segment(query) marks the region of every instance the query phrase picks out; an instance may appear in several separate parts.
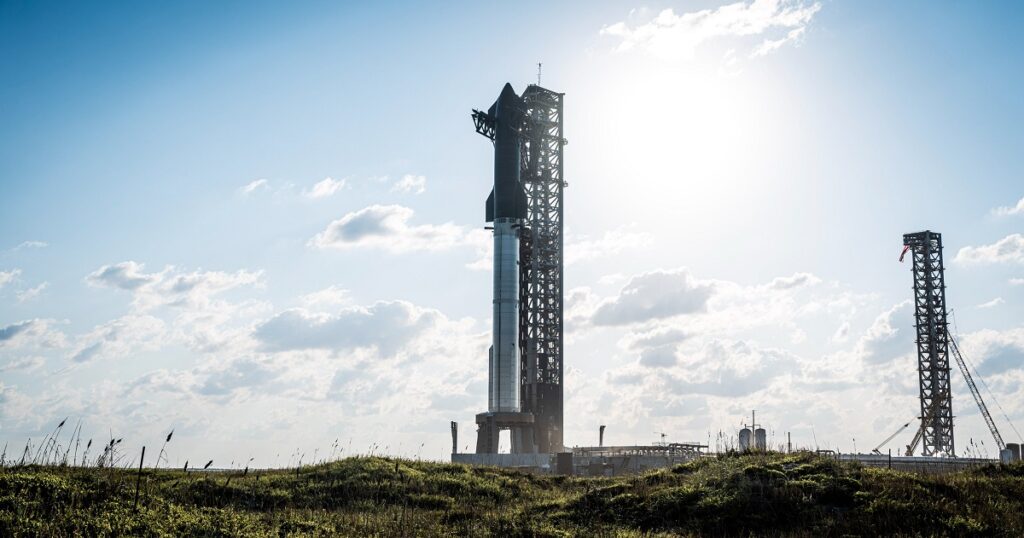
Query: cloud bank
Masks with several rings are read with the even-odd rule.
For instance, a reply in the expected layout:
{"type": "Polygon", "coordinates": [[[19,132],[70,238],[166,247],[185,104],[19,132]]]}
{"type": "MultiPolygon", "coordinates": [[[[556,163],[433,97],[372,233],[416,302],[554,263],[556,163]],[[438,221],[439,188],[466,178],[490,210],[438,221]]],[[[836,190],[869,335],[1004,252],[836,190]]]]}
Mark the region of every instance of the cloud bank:
{"type": "Polygon", "coordinates": [[[661,11],[654,19],[647,22],[635,24],[625,21],[620,21],[602,28],[599,34],[618,38],[617,52],[639,49],[655,56],[671,60],[691,60],[702,46],[719,39],[758,36],[763,37],[749,56],[764,56],[779,49],[784,45],[798,41],[804,35],[807,26],[822,7],[820,2],[807,2],[795,0],[755,0],[751,2],[737,2],[716,8],[677,14],[672,8],[661,11]],[[781,31],[783,36],[775,38],[774,34],[781,31]]]}
{"type": "Polygon", "coordinates": [[[956,263],[973,264],[988,264],[1008,262],[1024,263],[1024,235],[1018,233],[1007,236],[993,244],[978,246],[967,246],[960,249],[954,259],[956,263]]]}

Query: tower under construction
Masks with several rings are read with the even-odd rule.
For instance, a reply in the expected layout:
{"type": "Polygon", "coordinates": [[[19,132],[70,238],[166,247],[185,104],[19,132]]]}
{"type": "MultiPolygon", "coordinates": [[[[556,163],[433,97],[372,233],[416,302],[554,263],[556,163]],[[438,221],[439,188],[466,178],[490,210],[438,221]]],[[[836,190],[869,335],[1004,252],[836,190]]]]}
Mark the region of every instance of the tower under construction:
{"type": "Polygon", "coordinates": [[[943,258],[941,234],[927,230],[903,235],[904,255],[909,251],[912,258],[915,321],[920,397],[921,438],[924,456],[955,456],[951,387],[943,258]]]}

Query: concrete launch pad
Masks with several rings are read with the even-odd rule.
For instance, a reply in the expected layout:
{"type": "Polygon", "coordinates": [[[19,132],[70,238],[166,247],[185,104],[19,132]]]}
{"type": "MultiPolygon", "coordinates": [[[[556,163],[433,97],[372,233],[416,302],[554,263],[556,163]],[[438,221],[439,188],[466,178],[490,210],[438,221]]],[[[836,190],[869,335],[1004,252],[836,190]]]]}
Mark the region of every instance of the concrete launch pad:
{"type": "Polygon", "coordinates": [[[504,467],[535,473],[583,476],[612,476],[635,474],[688,462],[706,455],[707,446],[694,443],[672,443],[664,445],[609,446],[597,447],[574,447],[571,452],[555,453],[500,453],[452,454],[452,463],[504,467]]]}

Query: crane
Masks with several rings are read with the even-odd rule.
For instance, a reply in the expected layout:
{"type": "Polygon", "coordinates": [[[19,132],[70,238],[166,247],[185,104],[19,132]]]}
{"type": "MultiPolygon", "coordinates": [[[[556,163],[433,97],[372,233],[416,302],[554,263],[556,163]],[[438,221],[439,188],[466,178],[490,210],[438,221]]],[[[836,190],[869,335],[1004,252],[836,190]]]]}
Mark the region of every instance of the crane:
{"type": "MultiPolygon", "coordinates": [[[[966,361],[963,357],[958,345],[952,334],[947,331],[947,337],[952,349],[954,358],[991,433],[995,440],[997,445],[1000,450],[1005,449],[1005,444],[999,431],[969,371],[966,361]]],[[[923,425],[928,420],[922,420],[922,428],[919,428],[912,441],[907,447],[906,456],[912,456],[923,435],[923,425]]]]}
{"type": "Polygon", "coordinates": [[[953,353],[957,363],[978,406],[992,435],[994,437],[999,449],[1004,450],[1006,446],[998,429],[970,373],[965,360],[962,356],[957,343],[953,336],[947,331],[948,339],[952,346],[953,353]]]}
{"type": "Polygon", "coordinates": [[[881,455],[880,449],[890,441],[911,425],[909,421],[901,426],[898,430],[883,441],[876,447],[871,451],[874,454],[881,455]]]}

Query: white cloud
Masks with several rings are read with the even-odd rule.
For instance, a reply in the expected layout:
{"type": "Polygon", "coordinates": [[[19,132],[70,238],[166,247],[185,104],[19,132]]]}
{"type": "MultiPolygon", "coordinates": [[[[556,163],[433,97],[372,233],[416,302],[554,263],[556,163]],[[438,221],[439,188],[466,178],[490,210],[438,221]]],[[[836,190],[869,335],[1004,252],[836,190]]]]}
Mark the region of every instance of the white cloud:
{"type": "Polygon", "coordinates": [[[0,372],[18,371],[31,372],[40,368],[45,362],[45,358],[38,356],[30,356],[28,357],[16,358],[1,366],[0,367],[0,372]]]}
{"type": "Polygon", "coordinates": [[[652,347],[657,347],[678,344],[688,338],[689,334],[677,327],[665,326],[660,326],[647,331],[636,333],[632,333],[625,338],[622,343],[629,349],[637,350],[652,347]]]}
{"type": "Polygon", "coordinates": [[[678,363],[678,358],[676,354],[676,346],[665,345],[646,348],[640,351],[638,363],[643,366],[653,368],[662,368],[674,366],[678,363]]]}
{"type": "Polygon", "coordinates": [[[629,277],[621,273],[611,273],[613,274],[604,275],[598,279],[598,284],[607,286],[610,285],[615,285],[625,280],[629,277]]]}
{"type": "Polygon", "coordinates": [[[300,301],[306,308],[329,307],[347,304],[351,302],[351,297],[348,290],[335,285],[332,285],[327,288],[301,296],[300,301]]]}
{"type": "MultiPolygon", "coordinates": [[[[636,232],[630,231],[628,226],[607,232],[599,238],[591,238],[587,236],[567,236],[565,242],[565,252],[564,263],[568,266],[582,262],[604,258],[616,255],[627,249],[634,248],[642,248],[648,246],[652,243],[652,236],[645,232],[636,232]]],[[[465,243],[476,249],[476,259],[465,266],[473,270],[491,271],[493,263],[493,237],[491,232],[480,229],[474,229],[467,232],[465,238],[465,243]]],[[[604,279],[602,283],[615,283],[608,279],[604,279]]]]}
{"type": "Polygon", "coordinates": [[[9,424],[14,419],[23,420],[28,414],[34,403],[32,399],[16,389],[17,387],[7,385],[0,381],[0,417],[3,417],[5,424],[9,424]]]}
{"type": "Polygon", "coordinates": [[[1011,216],[1024,214],[1024,197],[1022,197],[1015,206],[1010,207],[1002,206],[992,210],[992,214],[996,216],[1011,216]]]}
{"type": "Polygon", "coordinates": [[[102,267],[85,278],[93,286],[127,290],[133,299],[128,314],[96,327],[92,332],[77,337],[75,349],[70,355],[72,362],[87,362],[97,356],[130,356],[138,351],[155,350],[171,345],[180,345],[197,353],[240,352],[252,347],[248,337],[252,321],[271,309],[268,304],[255,300],[229,301],[222,296],[225,292],[242,287],[263,287],[262,271],[239,270],[234,272],[214,271],[183,271],[169,265],[159,272],[146,273],[142,263],[128,261],[102,267]]]}
{"type": "Polygon", "coordinates": [[[483,229],[472,229],[467,232],[465,239],[466,244],[474,248],[476,256],[475,260],[466,264],[466,267],[472,270],[483,271],[490,271],[493,267],[493,233],[483,229]]]}
{"type": "MultiPolygon", "coordinates": [[[[699,308],[685,308],[673,298],[677,291],[671,282],[648,282],[643,292],[630,290],[626,295],[631,300],[646,302],[652,307],[656,301],[670,302],[674,308],[679,308],[679,314],[660,316],[638,316],[636,323],[646,323],[661,319],[658,323],[676,327],[690,334],[718,335],[726,337],[740,331],[769,328],[776,333],[787,332],[794,343],[803,342],[811,334],[805,326],[809,323],[816,324],[826,316],[836,316],[836,324],[848,318],[862,305],[871,300],[871,296],[854,294],[838,288],[836,283],[822,284],[822,279],[810,273],[798,272],[788,276],[775,278],[764,284],[743,285],[726,280],[702,280],[689,276],[695,299],[701,299],[690,306],[699,308]],[[669,319],[682,314],[688,314],[685,318],[669,319]]],[[[610,319],[600,319],[611,312],[612,305],[623,301],[625,297],[597,298],[588,290],[590,311],[595,314],[589,317],[593,325],[610,325],[610,319]]],[[[683,281],[682,274],[666,280],[683,281]]],[[[631,277],[630,284],[645,274],[631,277]]]]}
{"type": "Polygon", "coordinates": [[[888,362],[900,356],[914,351],[913,319],[911,310],[912,302],[908,300],[897,304],[878,316],[857,343],[855,353],[863,361],[870,364],[878,364],[888,362]]]}
{"type": "MultiPolygon", "coordinates": [[[[718,428],[746,405],[756,406],[759,412],[777,407],[792,418],[794,401],[818,410],[829,407],[836,392],[867,390],[880,380],[860,381],[864,362],[858,358],[869,354],[872,360],[889,364],[888,358],[913,351],[913,328],[905,330],[901,312],[885,313],[856,353],[852,350],[807,360],[784,350],[794,343],[813,348],[832,338],[844,340],[858,309],[877,300],[873,296],[854,294],[804,271],[758,284],[745,285],[723,280],[696,280],[697,284],[713,288],[703,310],[686,315],[654,319],[635,325],[618,341],[620,350],[632,361],[607,376],[605,386],[592,389],[596,397],[613,399],[592,411],[614,417],[608,420],[621,421],[623,425],[672,419],[664,428],[685,428],[689,431],[718,428]],[[705,396],[713,401],[681,403],[676,399],[690,395],[705,396]],[[650,418],[645,421],[630,418],[629,412],[650,418]]],[[[592,338],[600,338],[600,332],[594,332],[592,338]]],[[[624,357],[612,351],[618,361],[624,357]]]]}
{"type": "Polygon", "coordinates": [[[659,57],[675,60],[693,58],[701,47],[710,42],[726,38],[765,37],[751,55],[762,56],[799,39],[814,16],[821,8],[821,2],[810,3],[799,0],[754,0],[750,2],[737,2],[716,8],[678,14],[672,9],[663,10],[651,21],[639,24],[631,24],[624,21],[605,26],[601,29],[600,34],[619,38],[618,52],[638,48],[659,57]],[[781,38],[773,38],[780,30],[785,32],[781,38]]]}
{"type": "Polygon", "coordinates": [[[436,324],[441,318],[440,312],[420,308],[404,301],[376,302],[368,307],[356,306],[345,308],[335,314],[316,313],[302,309],[293,309],[282,312],[257,326],[253,336],[269,351],[281,351],[305,349],[321,349],[344,350],[372,347],[380,351],[382,355],[391,355],[425,330],[436,324]]]}
{"type": "Polygon", "coordinates": [[[766,40],[760,44],[751,55],[751,57],[758,57],[767,55],[777,50],[787,43],[795,42],[801,38],[805,32],[806,27],[799,27],[788,32],[785,37],[775,40],[766,40]]]}
{"type": "Polygon", "coordinates": [[[69,356],[70,360],[75,363],[84,363],[100,358],[128,358],[140,352],[158,349],[164,345],[166,336],[166,325],[161,319],[148,315],[127,315],[96,327],[88,333],[79,337],[77,343],[69,356]]]}
{"type": "Polygon", "coordinates": [[[426,189],[426,177],[422,175],[418,175],[406,174],[392,186],[391,191],[394,192],[398,192],[418,194],[422,194],[426,189]]]}
{"type": "Polygon", "coordinates": [[[850,329],[850,324],[848,321],[844,321],[837,329],[832,336],[830,340],[835,343],[842,343],[847,341],[849,335],[850,329]]]}
{"type": "Polygon", "coordinates": [[[991,300],[980,304],[976,306],[976,308],[983,309],[993,308],[994,307],[1002,304],[1006,301],[1000,297],[997,297],[991,300]]]}
{"type": "Polygon", "coordinates": [[[597,308],[593,316],[593,324],[598,325],[624,325],[704,311],[713,291],[712,285],[699,282],[685,269],[669,270],[659,270],[639,275],[632,278],[616,297],[606,301],[597,308]]]}
{"type": "Polygon", "coordinates": [[[314,184],[312,188],[303,192],[303,195],[308,198],[315,199],[330,197],[340,190],[346,187],[347,183],[345,179],[336,180],[326,176],[326,178],[314,184]]]}
{"type": "Polygon", "coordinates": [[[52,327],[55,321],[47,319],[30,319],[0,327],[0,348],[19,348],[24,347],[47,348],[56,348],[64,345],[64,334],[52,327]]]}
{"type": "Polygon", "coordinates": [[[821,283],[821,279],[815,275],[805,272],[799,272],[787,277],[775,277],[767,287],[774,290],[788,290],[821,283]]]}
{"type": "Polygon", "coordinates": [[[131,291],[143,286],[157,281],[161,278],[159,274],[143,274],[144,265],[133,261],[126,261],[116,264],[103,266],[87,276],[85,281],[91,285],[99,287],[104,286],[118,288],[131,291]]]}
{"type": "Polygon", "coordinates": [[[699,394],[732,397],[749,394],[768,387],[775,379],[798,370],[801,363],[798,357],[779,349],[763,348],[749,342],[724,339],[711,339],[682,351],[673,352],[663,347],[647,349],[648,356],[641,354],[637,364],[651,369],[636,369],[632,364],[609,372],[608,378],[612,385],[639,385],[645,394],[699,394]]]}
{"type": "Polygon", "coordinates": [[[87,276],[85,281],[94,286],[116,288],[133,292],[136,306],[144,309],[162,305],[183,306],[209,303],[211,296],[237,287],[250,285],[262,286],[262,271],[240,270],[232,273],[220,271],[204,271],[182,272],[169,265],[159,272],[151,273],[144,272],[144,264],[133,261],[126,261],[115,264],[103,266],[87,276]]]}
{"type": "Polygon", "coordinates": [[[396,253],[423,250],[443,250],[466,244],[466,233],[462,228],[451,223],[436,225],[410,225],[409,221],[415,213],[411,208],[395,205],[374,205],[345,215],[341,218],[330,223],[325,230],[317,234],[308,242],[309,246],[324,249],[328,248],[343,249],[367,247],[378,248],[396,253]]]}
{"type": "Polygon", "coordinates": [[[593,293],[589,287],[576,287],[565,292],[563,301],[564,321],[567,337],[572,338],[574,334],[589,326],[593,313],[601,303],[601,298],[593,293]]]}
{"type": "Polygon", "coordinates": [[[20,268],[7,271],[0,271],[0,288],[13,281],[17,279],[21,272],[20,268]]]}
{"type": "Polygon", "coordinates": [[[32,240],[22,242],[12,250],[17,251],[27,249],[37,249],[46,248],[48,245],[48,243],[42,241],[32,240]]]}
{"type": "Polygon", "coordinates": [[[160,273],[161,281],[153,289],[156,293],[165,298],[170,304],[179,306],[186,302],[198,303],[210,301],[210,296],[243,286],[262,287],[263,271],[240,270],[233,272],[200,270],[189,272],[176,272],[175,268],[169,267],[160,273]]]}
{"type": "Polygon", "coordinates": [[[602,237],[594,239],[586,236],[574,237],[567,237],[565,249],[565,265],[572,265],[580,262],[598,259],[618,254],[627,249],[634,248],[643,248],[649,246],[653,239],[650,233],[642,232],[632,232],[627,227],[605,232],[602,237]]]}
{"type": "Polygon", "coordinates": [[[1015,286],[1024,285],[1024,278],[1012,278],[1009,280],[1009,284],[1015,286]]]}
{"type": "Polygon", "coordinates": [[[0,345],[3,345],[7,342],[12,342],[20,334],[25,332],[32,327],[36,320],[28,320],[8,325],[0,328],[0,345]]]}
{"type": "MultiPolygon", "coordinates": [[[[851,351],[807,361],[784,352],[768,352],[764,349],[784,349],[795,343],[814,349],[829,338],[840,324],[849,323],[863,306],[874,303],[878,297],[848,292],[836,283],[824,283],[811,273],[799,272],[758,284],[742,285],[731,281],[694,279],[698,285],[713,288],[703,310],[681,315],[650,319],[627,327],[627,334],[618,340],[620,352],[610,351],[614,361],[631,360],[630,366],[614,374],[622,378],[589,391],[593,398],[614,399],[616,403],[594,404],[593,413],[612,415],[624,424],[638,422],[627,413],[618,416],[618,410],[627,408],[646,417],[679,417],[675,427],[718,428],[723,418],[736,408],[736,397],[725,393],[734,385],[754,392],[771,386],[754,397],[744,392],[751,405],[784,409],[791,414],[790,401],[805,400],[806,405],[827,405],[828,398],[811,397],[800,391],[829,392],[855,390],[871,385],[857,382],[864,363],[851,351]],[[699,376],[676,371],[702,368],[693,358],[705,355],[702,348],[714,349],[727,348],[738,341],[759,352],[745,358],[755,362],[765,358],[773,365],[763,371],[764,383],[735,371],[708,372],[699,376]],[[698,416],[693,414],[702,404],[681,407],[672,397],[689,390],[721,399],[713,403],[723,410],[698,416]]],[[[573,342],[586,332],[592,340],[616,330],[593,321],[597,307],[607,303],[588,291],[573,290],[566,295],[566,337],[573,342]],[[591,314],[583,324],[570,322],[569,305],[577,311],[591,314]]],[[[870,342],[872,358],[897,356],[902,344],[897,335],[910,339],[903,351],[913,351],[913,329],[903,331],[900,319],[894,319],[891,326],[900,330],[879,331],[870,342]]]]}
{"type": "Polygon", "coordinates": [[[269,189],[269,181],[266,179],[257,179],[247,184],[239,189],[240,194],[247,196],[252,194],[258,190],[264,190],[269,189]]]}
{"type": "Polygon", "coordinates": [[[35,299],[48,287],[48,282],[43,282],[35,287],[17,292],[16,295],[18,302],[21,303],[35,299]]]}
{"type": "Polygon", "coordinates": [[[231,362],[220,368],[206,371],[203,380],[192,388],[198,394],[208,396],[219,397],[232,396],[236,391],[260,387],[261,391],[278,392],[274,389],[266,390],[268,385],[278,385],[277,389],[285,385],[281,384],[282,373],[267,361],[262,361],[249,358],[243,358],[231,362]]]}
{"type": "Polygon", "coordinates": [[[1010,381],[1005,388],[1015,391],[1020,390],[1020,381],[1024,379],[1024,363],[1021,359],[1024,355],[1024,328],[1014,328],[1002,331],[986,329],[965,335],[957,340],[965,358],[974,365],[992,389],[996,389],[1006,381],[1010,381]],[[1006,374],[1014,374],[1014,379],[1001,379],[995,376],[1002,376],[1006,374]]]}
{"type": "Polygon", "coordinates": [[[1024,263],[1024,235],[1018,233],[1009,235],[991,245],[973,246],[967,246],[960,249],[953,261],[960,263],[973,264],[990,263],[1011,262],[1024,263]]]}
{"type": "MultiPolygon", "coordinates": [[[[228,462],[240,448],[221,452],[202,445],[232,439],[243,445],[251,441],[256,448],[245,448],[272,465],[274,447],[294,446],[294,432],[310,428],[351,432],[353,452],[385,438],[392,446],[388,453],[409,455],[408,447],[420,446],[438,424],[456,414],[468,416],[486,405],[486,351],[490,335],[476,330],[472,319],[451,320],[435,310],[400,301],[385,301],[355,307],[342,288],[334,286],[297,298],[298,302],[325,309],[322,313],[302,307],[277,313],[217,296],[218,291],[236,281],[232,272],[182,271],[172,267],[152,272],[137,264],[121,264],[123,271],[97,272],[91,284],[131,292],[134,302],[128,313],[76,337],[64,356],[71,364],[34,389],[15,415],[11,411],[20,401],[11,386],[0,387],[6,407],[0,409],[0,419],[6,431],[35,430],[39,421],[67,415],[84,416],[87,427],[125,433],[126,443],[167,434],[158,429],[175,425],[175,458],[199,453],[228,462]],[[110,376],[87,384],[66,373],[71,371],[110,376]],[[386,434],[380,429],[395,422],[400,415],[401,432],[386,434]],[[120,358],[125,364],[99,363],[120,358]],[[344,307],[327,308],[344,300],[344,307]],[[206,300],[189,297],[200,292],[206,300]]],[[[42,367],[35,353],[9,360],[10,350],[25,347],[40,328],[38,319],[2,329],[0,368],[4,372],[42,367]]],[[[326,447],[334,435],[329,439],[303,437],[304,445],[326,447]]]]}

